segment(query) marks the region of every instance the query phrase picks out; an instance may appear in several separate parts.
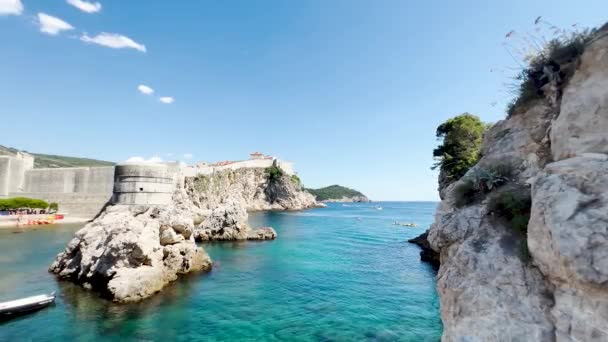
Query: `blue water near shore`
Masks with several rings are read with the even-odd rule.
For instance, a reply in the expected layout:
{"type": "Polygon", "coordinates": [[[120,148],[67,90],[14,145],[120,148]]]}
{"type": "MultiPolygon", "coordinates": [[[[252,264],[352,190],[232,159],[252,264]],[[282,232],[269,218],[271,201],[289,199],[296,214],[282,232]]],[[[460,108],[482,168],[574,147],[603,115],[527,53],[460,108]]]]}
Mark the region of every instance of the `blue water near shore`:
{"type": "Polygon", "coordinates": [[[433,269],[419,260],[419,247],[407,243],[407,239],[419,235],[431,224],[436,202],[382,202],[344,205],[333,203],[327,208],[295,212],[269,212],[250,214],[250,222],[256,226],[273,226],[280,236],[276,241],[202,244],[214,261],[214,270],[208,274],[187,276],[173,283],[157,296],[139,303],[122,305],[111,303],[75,285],[58,281],[46,271],[54,256],[64,248],[78,226],[57,226],[26,231],[18,234],[6,229],[0,231],[0,301],[33,294],[57,291],[58,297],[55,305],[31,315],[0,323],[0,341],[131,341],[242,341],[438,341],[442,332],[433,269]],[[418,222],[419,228],[393,226],[392,221],[418,222]]]}

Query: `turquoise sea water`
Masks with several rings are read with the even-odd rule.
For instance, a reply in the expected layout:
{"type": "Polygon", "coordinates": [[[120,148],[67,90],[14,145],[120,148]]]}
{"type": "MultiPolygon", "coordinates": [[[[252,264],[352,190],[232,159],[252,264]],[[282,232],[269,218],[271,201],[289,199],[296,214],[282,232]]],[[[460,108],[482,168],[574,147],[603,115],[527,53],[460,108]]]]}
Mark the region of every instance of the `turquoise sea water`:
{"type": "Polygon", "coordinates": [[[99,298],[94,294],[70,283],[57,281],[46,271],[54,256],[63,249],[78,226],[54,226],[15,234],[10,230],[0,230],[0,301],[28,295],[57,291],[58,297],[55,305],[39,312],[0,324],[0,341],[130,341],[213,341],[217,340],[288,341],[438,341],[441,334],[438,299],[435,289],[435,273],[430,266],[419,261],[419,247],[407,243],[407,239],[422,233],[432,221],[436,203],[422,202],[380,202],[346,205],[331,203],[328,208],[294,212],[268,212],[250,214],[250,220],[253,226],[270,225],[277,230],[279,237],[276,241],[202,244],[214,261],[214,270],[208,274],[187,276],[173,283],[157,296],[139,303],[118,305],[99,298]],[[394,220],[417,222],[420,226],[415,228],[392,226],[394,220]]]}

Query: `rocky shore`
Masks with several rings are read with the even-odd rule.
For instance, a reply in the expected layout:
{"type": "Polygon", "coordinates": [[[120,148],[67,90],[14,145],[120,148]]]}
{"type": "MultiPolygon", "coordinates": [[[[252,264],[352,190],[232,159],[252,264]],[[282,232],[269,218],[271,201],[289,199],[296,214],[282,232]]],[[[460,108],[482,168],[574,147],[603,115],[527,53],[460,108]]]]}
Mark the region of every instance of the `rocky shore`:
{"type": "Polygon", "coordinates": [[[434,268],[438,269],[440,264],[440,257],[439,253],[434,250],[430,245],[428,238],[428,230],[419,236],[408,240],[409,243],[413,243],[421,248],[420,256],[421,260],[430,263],[434,268]]]}
{"type": "Polygon", "coordinates": [[[543,97],[517,109],[508,118],[493,125],[485,137],[481,159],[464,177],[454,183],[441,187],[442,200],[428,235],[429,246],[439,253],[441,264],[437,278],[444,332],[442,341],[608,341],[608,231],[608,54],[608,32],[605,26],[585,46],[581,58],[559,66],[558,70],[545,68],[547,83],[542,87],[543,97]],[[482,191],[470,196],[473,182],[487,182],[482,191]],[[566,79],[570,69],[573,74],[566,79]]]}
{"type": "Polygon", "coordinates": [[[95,219],[77,232],[64,251],[57,255],[49,270],[62,279],[72,281],[118,302],[129,302],[144,299],[159,291],[167,284],[185,273],[209,271],[212,267],[212,261],[205,251],[196,245],[195,241],[271,240],[278,236],[270,226],[253,229],[249,226],[247,210],[297,210],[318,206],[313,197],[287,176],[270,179],[263,169],[243,169],[221,172],[207,177],[185,178],[178,181],[171,203],[167,205],[137,206],[129,205],[110,205],[95,219]]]}

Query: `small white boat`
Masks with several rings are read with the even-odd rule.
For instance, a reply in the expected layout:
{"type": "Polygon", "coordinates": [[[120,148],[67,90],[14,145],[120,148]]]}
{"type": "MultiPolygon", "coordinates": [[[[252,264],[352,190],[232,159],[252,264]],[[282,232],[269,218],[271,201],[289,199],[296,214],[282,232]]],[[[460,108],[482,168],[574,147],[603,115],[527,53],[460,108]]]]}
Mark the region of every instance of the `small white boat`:
{"type": "Polygon", "coordinates": [[[0,303],[0,319],[6,319],[18,315],[26,313],[35,311],[43,308],[51,304],[55,301],[55,291],[49,295],[45,294],[32,296],[15,300],[0,303]]]}
{"type": "Polygon", "coordinates": [[[378,210],[382,210],[384,209],[380,206],[379,206],[374,207],[378,210]]]}

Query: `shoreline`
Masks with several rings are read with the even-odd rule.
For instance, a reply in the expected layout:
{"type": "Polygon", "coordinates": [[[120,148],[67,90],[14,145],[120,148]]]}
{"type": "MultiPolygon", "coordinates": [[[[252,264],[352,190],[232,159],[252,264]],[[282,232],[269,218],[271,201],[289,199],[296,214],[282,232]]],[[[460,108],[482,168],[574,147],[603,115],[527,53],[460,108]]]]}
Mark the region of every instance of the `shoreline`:
{"type": "MultiPolygon", "coordinates": [[[[92,220],[92,218],[76,217],[64,217],[63,219],[57,220],[52,224],[32,225],[18,225],[18,216],[0,216],[0,229],[21,228],[35,227],[48,226],[52,226],[58,224],[86,223],[92,220]]],[[[23,215],[24,221],[30,220],[45,219],[50,215],[42,214],[37,214],[35,215],[23,215]]]]}

